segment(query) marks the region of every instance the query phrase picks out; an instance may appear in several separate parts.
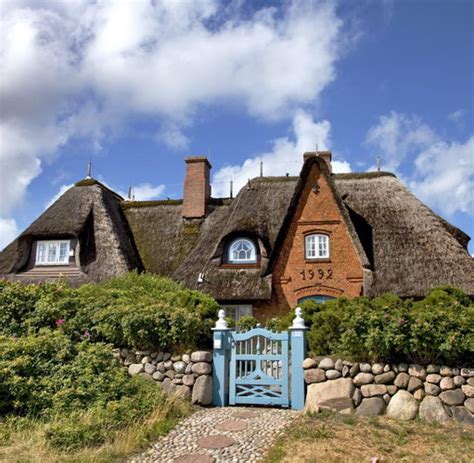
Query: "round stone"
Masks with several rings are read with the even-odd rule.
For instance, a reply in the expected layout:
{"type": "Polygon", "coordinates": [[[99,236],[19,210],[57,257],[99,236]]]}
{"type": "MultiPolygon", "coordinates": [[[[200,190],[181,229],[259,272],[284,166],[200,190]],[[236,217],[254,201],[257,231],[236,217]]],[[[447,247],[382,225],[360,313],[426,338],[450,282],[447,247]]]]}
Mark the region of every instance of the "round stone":
{"type": "Polygon", "coordinates": [[[237,442],[233,438],[223,435],[214,435],[201,438],[197,441],[198,447],[205,448],[215,449],[219,449],[231,446],[237,442]]]}
{"type": "Polygon", "coordinates": [[[233,431],[233,432],[246,430],[245,429],[247,428],[247,424],[245,421],[241,420],[228,420],[216,425],[215,429],[221,431],[233,431]]]}
{"type": "Polygon", "coordinates": [[[323,358],[318,365],[320,369],[327,370],[334,369],[335,363],[333,362],[335,361],[330,358],[323,358]]]}
{"type": "Polygon", "coordinates": [[[212,463],[215,461],[214,458],[208,455],[204,454],[187,454],[182,456],[178,457],[173,460],[174,463],[212,463]]]}

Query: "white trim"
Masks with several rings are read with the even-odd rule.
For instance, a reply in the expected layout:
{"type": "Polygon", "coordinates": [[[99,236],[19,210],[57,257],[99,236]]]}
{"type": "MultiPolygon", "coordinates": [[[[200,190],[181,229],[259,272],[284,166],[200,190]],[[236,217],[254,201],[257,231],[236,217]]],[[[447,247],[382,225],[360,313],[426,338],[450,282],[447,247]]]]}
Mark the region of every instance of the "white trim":
{"type": "Polygon", "coordinates": [[[325,259],[329,258],[330,254],[330,249],[329,236],[325,234],[319,233],[313,233],[305,236],[305,259],[325,259]],[[314,240],[314,242],[312,243],[309,242],[314,240]],[[310,255],[314,252],[314,255],[310,255]]]}
{"type": "Polygon", "coordinates": [[[256,247],[254,243],[250,239],[246,238],[239,237],[233,241],[229,247],[228,255],[228,259],[230,263],[256,263],[257,261],[256,247]],[[233,258],[232,255],[236,246],[241,242],[250,245],[250,256],[247,258],[233,258]]]}
{"type": "MultiPolygon", "coordinates": [[[[38,266],[69,265],[70,249],[70,240],[40,240],[36,242],[36,254],[35,265],[38,266]],[[55,260],[45,260],[49,258],[49,255],[44,255],[45,259],[40,260],[40,249],[44,246],[52,245],[53,243],[56,247],[55,252],[55,260]],[[60,256],[60,249],[62,244],[68,244],[62,261],[59,260],[60,256]]],[[[46,247],[45,251],[46,253],[47,249],[46,247]]]]}

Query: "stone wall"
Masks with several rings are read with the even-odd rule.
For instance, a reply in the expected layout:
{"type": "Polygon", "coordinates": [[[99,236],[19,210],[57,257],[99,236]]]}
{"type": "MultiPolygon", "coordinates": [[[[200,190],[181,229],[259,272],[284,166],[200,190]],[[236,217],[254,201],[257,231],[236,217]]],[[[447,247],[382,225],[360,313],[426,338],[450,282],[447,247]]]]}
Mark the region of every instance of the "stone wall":
{"type": "Polygon", "coordinates": [[[386,413],[391,418],[402,420],[411,420],[418,416],[422,419],[431,422],[447,423],[453,420],[465,424],[474,424],[474,368],[456,368],[434,365],[423,366],[414,364],[356,363],[325,357],[306,358],[303,364],[305,382],[307,386],[307,392],[305,409],[312,412],[327,409],[364,416],[374,416],[386,413]]]}
{"type": "Polygon", "coordinates": [[[162,352],[136,351],[123,348],[114,350],[114,356],[127,368],[130,375],[139,375],[157,382],[166,393],[170,394],[174,393],[186,400],[191,400],[193,404],[208,405],[212,404],[212,352],[198,351],[181,355],[174,355],[170,353],[162,352]]]}

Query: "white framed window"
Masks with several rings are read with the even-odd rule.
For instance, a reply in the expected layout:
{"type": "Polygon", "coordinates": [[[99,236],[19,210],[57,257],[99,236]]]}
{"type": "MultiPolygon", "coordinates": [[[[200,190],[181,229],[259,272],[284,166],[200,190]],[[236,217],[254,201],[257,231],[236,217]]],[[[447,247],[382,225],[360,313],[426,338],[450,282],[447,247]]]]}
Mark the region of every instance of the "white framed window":
{"type": "Polygon", "coordinates": [[[228,259],[230,263],[257,263],[256,253],[256,249],[255,245],[251,240],[244,238],[239,238],[234,240],[230,246],[229,249],[228,259]]]}
{"type": "Polygon", "coordinates": [[[69,263],[70,247],[70,240],[49,240],[47,241],[37,241],[36,254],[36,265],[64,265],[69,263]]]}
{"type": "Polygon", "coordinates": [[[316,259],[329,258],[329,237],[324,234],[311,234],[305,236],[305,255],[306,259],[316,259]]]}
{"type": "Polygon", "coordinates": [[[222,307],[225,311],[226,317],[230,317],[234,319],[237,324],[243,316],[253,316],[253,308],[251,304],[236,304],[234,305],[223,305],[222,307]]]}

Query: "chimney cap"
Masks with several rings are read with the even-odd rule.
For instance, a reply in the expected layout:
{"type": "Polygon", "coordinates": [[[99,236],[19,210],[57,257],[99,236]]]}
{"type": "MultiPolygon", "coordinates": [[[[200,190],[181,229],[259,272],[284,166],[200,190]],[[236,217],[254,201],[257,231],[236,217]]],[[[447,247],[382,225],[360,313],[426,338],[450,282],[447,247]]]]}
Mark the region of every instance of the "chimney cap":
{"type": "Polygon", "coordinates": [[[185,160],[186,163],[198,163],[202,162],[207,164],[210,170],[212,167],[207,157],[203,156],[189,156],[191,157],[186,157],[185,160]]]}

